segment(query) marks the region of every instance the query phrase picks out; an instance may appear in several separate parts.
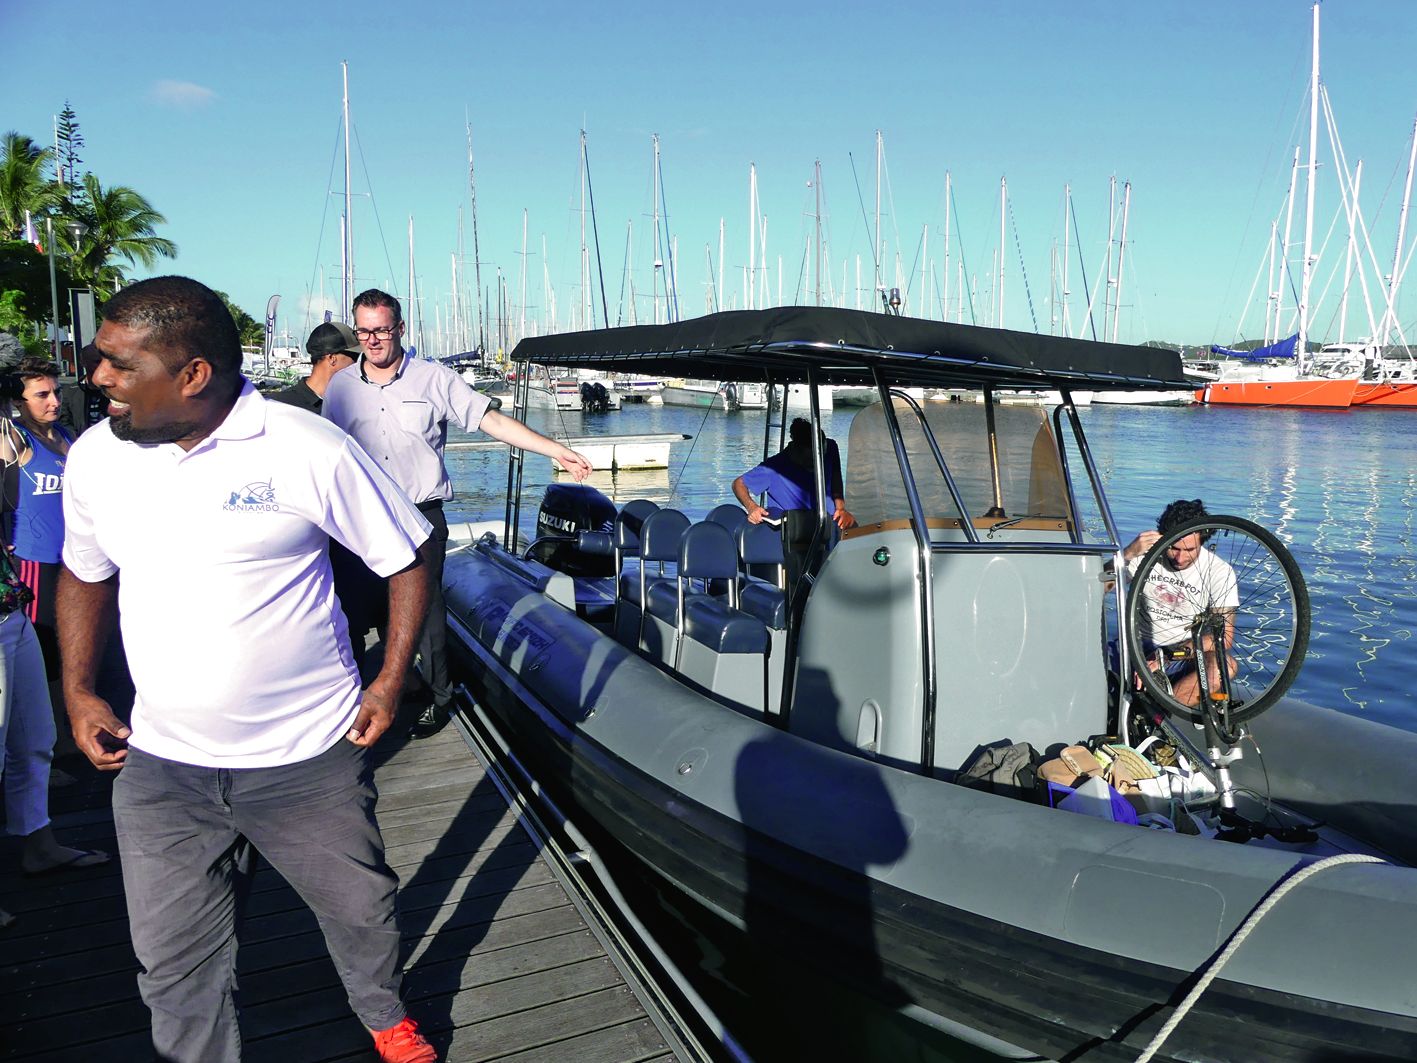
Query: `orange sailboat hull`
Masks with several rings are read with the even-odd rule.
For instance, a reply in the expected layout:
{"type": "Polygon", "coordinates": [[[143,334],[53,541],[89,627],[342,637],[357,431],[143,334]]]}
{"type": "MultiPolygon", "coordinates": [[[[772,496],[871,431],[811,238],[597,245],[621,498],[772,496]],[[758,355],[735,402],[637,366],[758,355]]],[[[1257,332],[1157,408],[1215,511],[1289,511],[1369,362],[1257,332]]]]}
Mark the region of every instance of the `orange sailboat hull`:
{"type": "Polygon", "coordinates": [[[1354,403],[1359,384],[1358,379],[1301,379],[1277,380],[1213,382],[1205,386],[1205,402],[1210,404],[1231,405],[1345,408],[1354,403]]]}
{"type": "Polygon", "coordinates": [[[1417,382],[1380,382],[1379,383],[1361,384],[1357,389],[1352,400],[1352,405],[1403,408],[1417,408],[1417,382]]]}

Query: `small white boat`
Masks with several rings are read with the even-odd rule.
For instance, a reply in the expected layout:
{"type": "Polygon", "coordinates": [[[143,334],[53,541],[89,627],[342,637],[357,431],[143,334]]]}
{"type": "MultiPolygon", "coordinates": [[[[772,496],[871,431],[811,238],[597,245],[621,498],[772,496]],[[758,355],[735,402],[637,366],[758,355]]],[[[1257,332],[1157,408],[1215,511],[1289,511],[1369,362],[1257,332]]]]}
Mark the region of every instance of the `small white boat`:
{"type": "Polygon", "coordinates": [[[662,394],[664,404],[716,409],[732,412],[768,408],[768,397],[766,385],[753,382],[725,382],[709,380],[681,378],[666,380],[662,394]]]}

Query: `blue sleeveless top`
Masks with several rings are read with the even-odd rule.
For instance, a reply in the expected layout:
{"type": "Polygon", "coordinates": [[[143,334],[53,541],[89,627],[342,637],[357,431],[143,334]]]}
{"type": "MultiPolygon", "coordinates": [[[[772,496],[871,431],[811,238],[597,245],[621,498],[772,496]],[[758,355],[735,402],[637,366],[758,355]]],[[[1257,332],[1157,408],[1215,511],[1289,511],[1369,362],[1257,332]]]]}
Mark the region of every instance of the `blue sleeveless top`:
{"type": "MultiPolygon", "coordinates": [[[[51,451],[22,424],[16,421],[16,426],[24,433],[32,452],[31,460],[19,468],[19,487],[14,526],[15,556],[39,563],[58,563],[61,559],[64,534],[62,503],[62,482],[66,458],[51,451]]],[[[72,438],[56,424],[56,431],[71,444],[72,438]]]]}

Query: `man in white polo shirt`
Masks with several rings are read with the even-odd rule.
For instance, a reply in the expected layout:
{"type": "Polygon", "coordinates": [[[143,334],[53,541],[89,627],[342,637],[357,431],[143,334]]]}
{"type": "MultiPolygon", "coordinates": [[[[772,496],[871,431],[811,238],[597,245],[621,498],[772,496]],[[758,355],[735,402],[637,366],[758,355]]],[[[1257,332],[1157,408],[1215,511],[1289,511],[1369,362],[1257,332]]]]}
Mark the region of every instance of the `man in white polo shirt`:
{"type": "Polygon", "coordinates": [[[119,770],[112,799],[132,935],[158,1057],[180,1063],[236,1063],[242,1046],[233,994],[237,924],[258,850],[315,911],[355,1013],[372,1032],[382,1061],[432,1063],[437,1056],[402,1007],[395,877],[385,862],[366,751],[392,723],[428,598],[428,567],[418,556],[430,526],[353,441],[336,427],[286,405],[266,402],[240,374],[242,352],[231,316],[213,291],[187,278],[165,277],[136,283],[110,299],[96,341],[102,358],[92,377],[109,401],[110,419],[86,433],[69,452],[65,495],[66,537],[58,602],[66,700],[77,745],[101,770],[119,770]],[[390,617],[383,669],[362,694],[326,553],[332,536],[387,579],[390,617]],[[137,692],[130,731],[94,691],[95,671],[116,605],[137,692]]]}
{"type": "Polygon", "coordinates": [[[402,345],[403,325],[399,301],[384,291],[369,289],[357,296],[352,307],[356,336],[365,352],[356,366],[333,376],[325,392],[322,415],[349,432],[404,491],[433,526],[432,550],[424,552],[430,564],[433,587],[428,616],[419,643],[423,674],[432,699],[409,733],[414,739],[436,734],[450,718],[452,695],[446,663],[446,620],[442,592],[442,571],[448,533],[442,505],[454,495],[443,457],[449,420],[469,431],[478,430],[509,445],[554,458],[580,482],[593,470],[586,457],[490,407],[488,397],[472,389],[456,372],[440,363],[407,357],[402,345]]]}

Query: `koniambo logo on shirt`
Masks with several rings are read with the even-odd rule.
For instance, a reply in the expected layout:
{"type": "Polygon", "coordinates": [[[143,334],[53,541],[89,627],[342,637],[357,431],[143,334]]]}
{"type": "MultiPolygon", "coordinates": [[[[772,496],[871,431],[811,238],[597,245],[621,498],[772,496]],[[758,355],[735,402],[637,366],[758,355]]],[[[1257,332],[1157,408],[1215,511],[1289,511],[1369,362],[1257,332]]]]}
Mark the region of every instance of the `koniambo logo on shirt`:
{"type": "Polygon", "coordinates": [[[252,482],[237,490],[230,492],[228,500],[222,507],[226,512],[278,512],[280,508],[275,498],[271,482],[252,482]]]}

